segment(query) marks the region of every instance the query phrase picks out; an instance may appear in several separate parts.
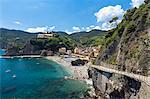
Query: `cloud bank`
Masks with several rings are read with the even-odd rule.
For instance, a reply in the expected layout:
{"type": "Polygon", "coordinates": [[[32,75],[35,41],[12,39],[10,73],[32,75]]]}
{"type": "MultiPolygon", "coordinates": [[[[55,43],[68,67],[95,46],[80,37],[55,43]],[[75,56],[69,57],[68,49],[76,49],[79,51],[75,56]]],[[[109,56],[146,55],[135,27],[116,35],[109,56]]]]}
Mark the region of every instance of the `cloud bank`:
{"type": "Polygon", "coordinates": [[[51,26],[51,27],[46,26],[44,27],[34,27],[26,29],[25,31],[33,33],[40,32],[53,31],[51,30],[55,29],[55,26],[51,26]]]}
{"type": "Polygon", "coordinates": [[[122,18],[122,17],[124,13],[124,11],[120,5],[115,5],[117,6],[111,6],[105,7],[99,10],[99,11],[95,13],[96,19],[97,17],[97,22],[106,22],[111,20],[112,18],[118,16],[116,17],[122,18]]]}
{"type": "Polygon", "coordinates": [[[105,30],[109,30],[116,27],[115,24],[115,22],[114,22],[110,24],[109,21],[113,19],[111,18],[118,17],[118,20],[116,22],[118,25],[119,21],[120,23],[125,12],[122,8],[121,5],[117,5],[115,6],[108,6],[101,9],[97,12],[94,14],[96,16],[97,20],[97,22],[101,23],[100,29],[105,30]]]}
{"type": "Polygon", "coordinates": [[[143,3],[144,3],[145,0],[131,0],[131,3],[129,3],[133,6],[131,7],[137,7],[137,8],[143,3]]]}
{"type": "Polygon", "coordinates": [[[80,27],[74,26],[73,27],[72,26],[73,32],[80,32],[81,31],[80,27]]]}

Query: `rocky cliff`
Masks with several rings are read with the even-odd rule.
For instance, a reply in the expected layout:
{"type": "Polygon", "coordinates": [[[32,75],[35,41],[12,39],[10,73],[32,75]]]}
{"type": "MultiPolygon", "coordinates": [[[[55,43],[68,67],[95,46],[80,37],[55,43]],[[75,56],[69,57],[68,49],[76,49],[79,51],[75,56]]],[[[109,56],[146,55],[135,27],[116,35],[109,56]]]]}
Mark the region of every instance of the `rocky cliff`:
{"type": "Polygon", "coordinates": [[[97,99],[149,99],[150,97],[150,86],[149,86],[146,84],[135,79],[133,79],[129,77],[116,74],[102,71],[92,68],[93,69],[89,70],[89,75],[92,79],[93,80],[93,84],[95,91],[95,92],[97,99]]]}
{"type": "Polygon", "coordinates": [[[96,61],[96,64],[100,64],[101,62],[102,61],[107,63],[116,65],[116,67],[114,68],[121,70],[130,72],[137,73],[144,75],[149,75],[150,61],[150,4],[149,0],[147,0],[145,4],[142,4],[139,8],[135,8],[131,9],[126,12],[122,21],[117,27],[116,29],[110,30],[108,34],[105,37],[105,42],[103,45],[103,50],[100,54],[96,61]]]}
{"type": "MultiPolygon", "coordinates": [[[[102,51],[98,57],[96,61],[97,66],[98,65],[103,65],[100,63],[104,62],[108,64],[111,64],[110,67],[121,71],[124,71],[137,74],[148,76],[150,75],[150,0],[146,0],[144,5],[143,3],[139,8],[135,8],[131,9],[126,12],[122,21],[115,29],[109,31],[109,32],[105,37],[105,42],[102,47],[102,51]]],[[[91,78],[92,76],[94,86],[97,96],[100,96],[107,99],[107,98],[116,99],[149,99],[150,97],[150,87],[149,87],[145,84],[144,83],[134,79],[124,76],[116,74],[112,74],[96,70],[97,69],[91,69],[90,72],[91,78]]]]}
{"type": "Polygon", "coordinates": [[[139,72],[144,75],[148,75],[148,71],[150,67],[149,59],[150,55],[150,31],[150,4],[147,0],[147,3],[140,6],[138,9],[136,8],[131,9],[126,12],[122,21],[117,27],[116,29],[111,30],[105,38],[106,42],[103,47],[103,51],[97,59],[96,63],[99,64],[100,64],[101,61],[112,64],[116,65],[116,69],[122,70],[130,72],[138,73],[139,72]]]}

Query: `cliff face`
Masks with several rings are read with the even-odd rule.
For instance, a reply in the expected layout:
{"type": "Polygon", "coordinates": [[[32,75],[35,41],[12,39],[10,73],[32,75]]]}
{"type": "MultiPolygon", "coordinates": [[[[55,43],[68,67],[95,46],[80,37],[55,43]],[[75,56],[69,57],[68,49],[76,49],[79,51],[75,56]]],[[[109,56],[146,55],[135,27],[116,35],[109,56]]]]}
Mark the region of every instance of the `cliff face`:
{"type": "Polygon", "coordinates": [[[137,80],[130,78],[129,77],[116,74],[106,72],[95,69],[91,69],[90,71],[89,69],[89,76],[92,78],[95,91],[95,95],[96,93],[97,97],[99,97],[103,99],[149,99],[150,97],[150,86],[149,86],[146,84],[137,80]]]}
{"type": "Polygon", "coordinates": [[[126,12],[122,21],[117,27],[116,29],[112,30],[109,31],[108,35],[105,36],[106,44],[105,42],[103,46],[103,50],[100,54],[96,61],[96,64],[100,64],[101,61],[111,64],[117,65],[114,68],[125,71],[137,73],[144,75],[148,75],[149,70],[150,66],[150,23],[150,5],[149,0],[147,0],[147,3],[140,6],[138,9],[136,8],[131,9],[126,12]]]}
{"type": "MultiPolygon", "coordinates": [[[[150,0],[146,0],[144,5],[143,3],[139,8],[135,8],[131,9],[126,12],[122,21],[117,27],[116,29],[110,30],[108,34],[104,37],[106,42],[103,44],[102,49],[103,49],[96,61],[97,66],[98,65],[103,65],[100,63],[104,62],[110,64],[111,68],[132,73],[148,76],[150,75],[150,0]]],[[[129,77],[115,74],[112,74],[96,70],[97,69],[90,69],[90,74],[93,80],[93,83],[97,96],[100,96],[104,98],[119,99],[149,99],[150,97],[150,87],[149,87],[143,83],[134,79],[130,78],[129,77]]]]}

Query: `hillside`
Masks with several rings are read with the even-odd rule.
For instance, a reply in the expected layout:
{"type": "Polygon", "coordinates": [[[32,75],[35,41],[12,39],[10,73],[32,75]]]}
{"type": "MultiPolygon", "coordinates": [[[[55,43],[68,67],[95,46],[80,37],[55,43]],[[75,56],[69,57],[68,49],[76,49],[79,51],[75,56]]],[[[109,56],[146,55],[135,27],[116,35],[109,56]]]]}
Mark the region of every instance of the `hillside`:
{"type": "MultiPolygon", "coordinates": [[[[105,42],[103,43],[102,50],[98,57],[97,56],[96,64],[99,65],[103,66],[107,66],[107,68],[113,68],[118,70],[121,71],[138,74],[146,76],[150,76],[150,0],[146,0],[144,5],[143,3],[139,8],[137,8],[129,9],[125,14],[122,21],[117,27],[117,28],[110,30],[106,36],[105,37],[105,42]]],[[[110,99],[149,99],[150,95],[150,87],[144,83],[135,79],[133,79],[129,77],[111,73],[104,73],[95,69],[92,69],[91,72],[95,90],[97,95],[106,98],[106,97],[110,97],[110,99]],[[101,82],[101,79],[105,79],[103,80],[101,82]]]]}
{"type": "Polygon", "coordinates": [[[69,34],[65,33],[67,32],[57,31],[51,31],[55,34],[57,34],[63,37],[69,37],[69,34]]]}
{"type": "Polygon", "coordinates": [[[80,44],[76,42],[76,41],[69,37],[69,35],[67,33],[59,31],[60,32],[54,32],[53,30],[54,37],[46,39],[38,39],[37,36],[40,33],[31,33],[18,30],[12,30],[1,28],[0,31],[0,38],[1,44],[0,44],[1,49],[7,49],[7,55],[14,55],[31,54],[39,54],[43,51],[41,50],[50,50],[56,52],[57,52],[60,47],[66,47],[68,49],[73,50],[73,49],[77,44],[80,45],[80,44]]]}
{"type": "MultiPolygon", "coordinates": [[[[61,38],[65,38],[69,39],[69,41],[76,43],[77,46],[94,46],[101,45],[103,42],[104,37],[107,33],[106,31],[96,30],[92,30],[88,32],[81,32],[70,34],[70,35],[65,32],[57,31],[53,31],[52,30],[53,34],[59,35],[61,38]]],[[[0,38],[1,44],[0,48],[2,49],[6,49],[16,46],[14,47],[23,48],[26,44],[26,43],[35,38],[36,38],[39,33],[32,33],[26,32],[19,30],[12,30],[1,28],[0,29],[0,33],[1,37],[0,38]]]]}
{"type": "Polygon", "coordinates": [[[84,32],[78,32],[68,35],[75,40],[83,45],[88,46],[94,45],[98,45],[102,43],[103,42],[101,42],[103,37],[107,32],[106,31],[98,30],[92,30],[88,32],[82,31],[84,32]]]}
{"type": "Polygon", "coordinates": [[[12,30],[1,28],[0,29],[0,48],[4,48],[4,49],[14,45],[17,44],[18,46],[22,46],[23,45],[28,41],[31,39],[36,37],[37,35],[37,33],[30,33],[18,30],[12,30]]]}
{"type": "Polygon", "coordinates": [[[130,72],[136,72],[137,70],[141,71],[141,73],[146,75],[148,72],[149,67],[145,65],[149,63],[147,59],[148,59],[149,53],[145,53],[150,47],[150,34],[149,36],[150,28],[150,3],[148,3],[140,6],[138,9],[136,8],[131,9],[126,12],[122,21],[117,27],[116,29],[109,31],[108,35],[105,36],[105,41],[103,48],[104,49],[103,52],[97,61],[97,65],[100,61],[104,61],[111,64],[116,64],[122,67],[115,67],[121,70],[126,70],[130,72]]]}

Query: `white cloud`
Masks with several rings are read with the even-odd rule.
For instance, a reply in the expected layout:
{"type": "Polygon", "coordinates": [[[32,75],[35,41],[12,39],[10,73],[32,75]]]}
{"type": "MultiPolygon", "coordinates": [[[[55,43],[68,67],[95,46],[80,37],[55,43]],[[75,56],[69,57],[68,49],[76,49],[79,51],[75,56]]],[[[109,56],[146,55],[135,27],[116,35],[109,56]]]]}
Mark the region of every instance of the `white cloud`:
{"type": "Polygon", "coordinates": [[[90,28],[94,28],[96,26],[92,25],[91,24],[90,28]]]}
{"type": "Polygon", "coordinates": [[[88,32],[94,29],[98,29],[101,30],[101,27],[99,26],[92,25],[85,27],[80,27],[82,28],[75,26],[72,27],[73,31],[68,31],[66,28],[65,32],[69,34],[71,34],[77,32],[85,31],[88,32]]]}
{"type": "Polygon", "coordinates": [[[46,26],[42,27],[34,27],[26,29],[25,31],[33,33],[40,32],[53,31],[51,30],[55,29],[55,26],[47,27],[49,26],[46,26]]]}
{"type": "Polygon", "coordinates": [[[132,7],[137,7],[137,8],[143,3],[144,3],[145,0],[131,0],[131,3],[132,7]]]}
{"type": "Polygon", "coordinates": [[[33,28],[29,28],[26,30],[25,31],[33,33],[40,32],[46,32],[47,28],[48,27],[35,27],[33,28]]]}
{"type": "Polygon", "coordinates": [[[84,30],[88,32],[94,29],[101,30],[101,27],[99,26],[91,25],[91,26],[84,28],[87,30],[84,30]]]}
{"type": "Polygon", "coordinates": [[[49,27],[50,32],[51,31],[55,29],[55,26],[50,26],[52,27],[49,27]]]}
{"type": "Polygon", "coordinates": [[[101,27],[100,26],[96,26],[92,29],[97,29],[101,30],[101,27]]]}
{"type": "Polygon", "coordinates": [[[73,32],[80,32],[81,31],[80,27],[74,26],[71,28],[75,31],[73,32]]]}
{"type": "Polygon", "coordinates": [[[99,29],[100,30],[101,29],[100,26],[91,25],[87,27],[83,27],[81,28],[83,32],[84,31],[88,32],[94,29],[99,29]]]}
{"type": "Polygon", "coordinates": [[[109,23],[110,22],[105,22],[107,23],[103,23],[101,27],[103,31],[104,30],[109,30],[113,28],[115,28],[115,26],[114,25],[109,23]]]}
{"type": "Polygon", "coordinates": [[[70,34],[74,33],[73,32],[66,30],[65,31],[66,33],[70,34]]]}
{"type": "Polygon", "coordinates": [[[85,30],[85,28],[83,27],[80,29],[85,30]]]}
{"type": "Polygon", "coordinates": [[[101,30],[110,30],[116,27],[116,25],[120,23],[121,21],[122,20],[118,20],[115,22],[111,22],[113,23],[107,22],[102,23],[101,27],[100,25],[101,30]]]}
{"type": "Polygon", "coordinates": [[[21,25],[21,22],[17,21],[13,22],[18,25],[21,25]]]}
{"type": "Polygon", "coordinates": [[[105,7],[101,9],[97,12],[96,11],[95,15],[97,19],[97,22],[100,22],[101,25],[100,26],[96,26],[96,28],[103,30],[108,30],[116,27],[116,24],[116,23],[118,24],[119,23],[120,23],[125,12],[122,8],[121,5],[117,5],[115,6],[111,6],[105,7]],[[117,21],[115,24],[114,22],[111,24],[108,22],[113,18],[115,17],[118,17],[118,20],[117,21]]]}
{"type": "Polygon", "coordinates": [[[87,27],[85,28],[88,33],[91,29],[90,27],[89,27],[87,27]]]}
{"type": "Polygon", "coordinates": [[[83,27],[81,28],[83,32],[84,31],[88,32],[94,29],[101,30],[101,27],[100,26],[90,25],[91,26],[83,27]]]}
{"type": "Polygon", "coordinates": [[[72,31],[68,31],[67,28],[65,31],[66,33],[71,34],[76,32],[80,32],[82,28],[83,31],[84,29],[84,28],[83,26],[80,30],[80,27],[76,26],[73,26],[72,29],[72,31]]]}
{"type": "Polygon", "coordinates": [[[120,5],[115,5],[117,6],[111,6],[105,7],[101,9],[97,12],[96,11],[95,15],[97,19],[97,22],[108,22],[109,21],[114,17],[122,18],[123,15],[125,11],[124,11],[120,5]]]}

